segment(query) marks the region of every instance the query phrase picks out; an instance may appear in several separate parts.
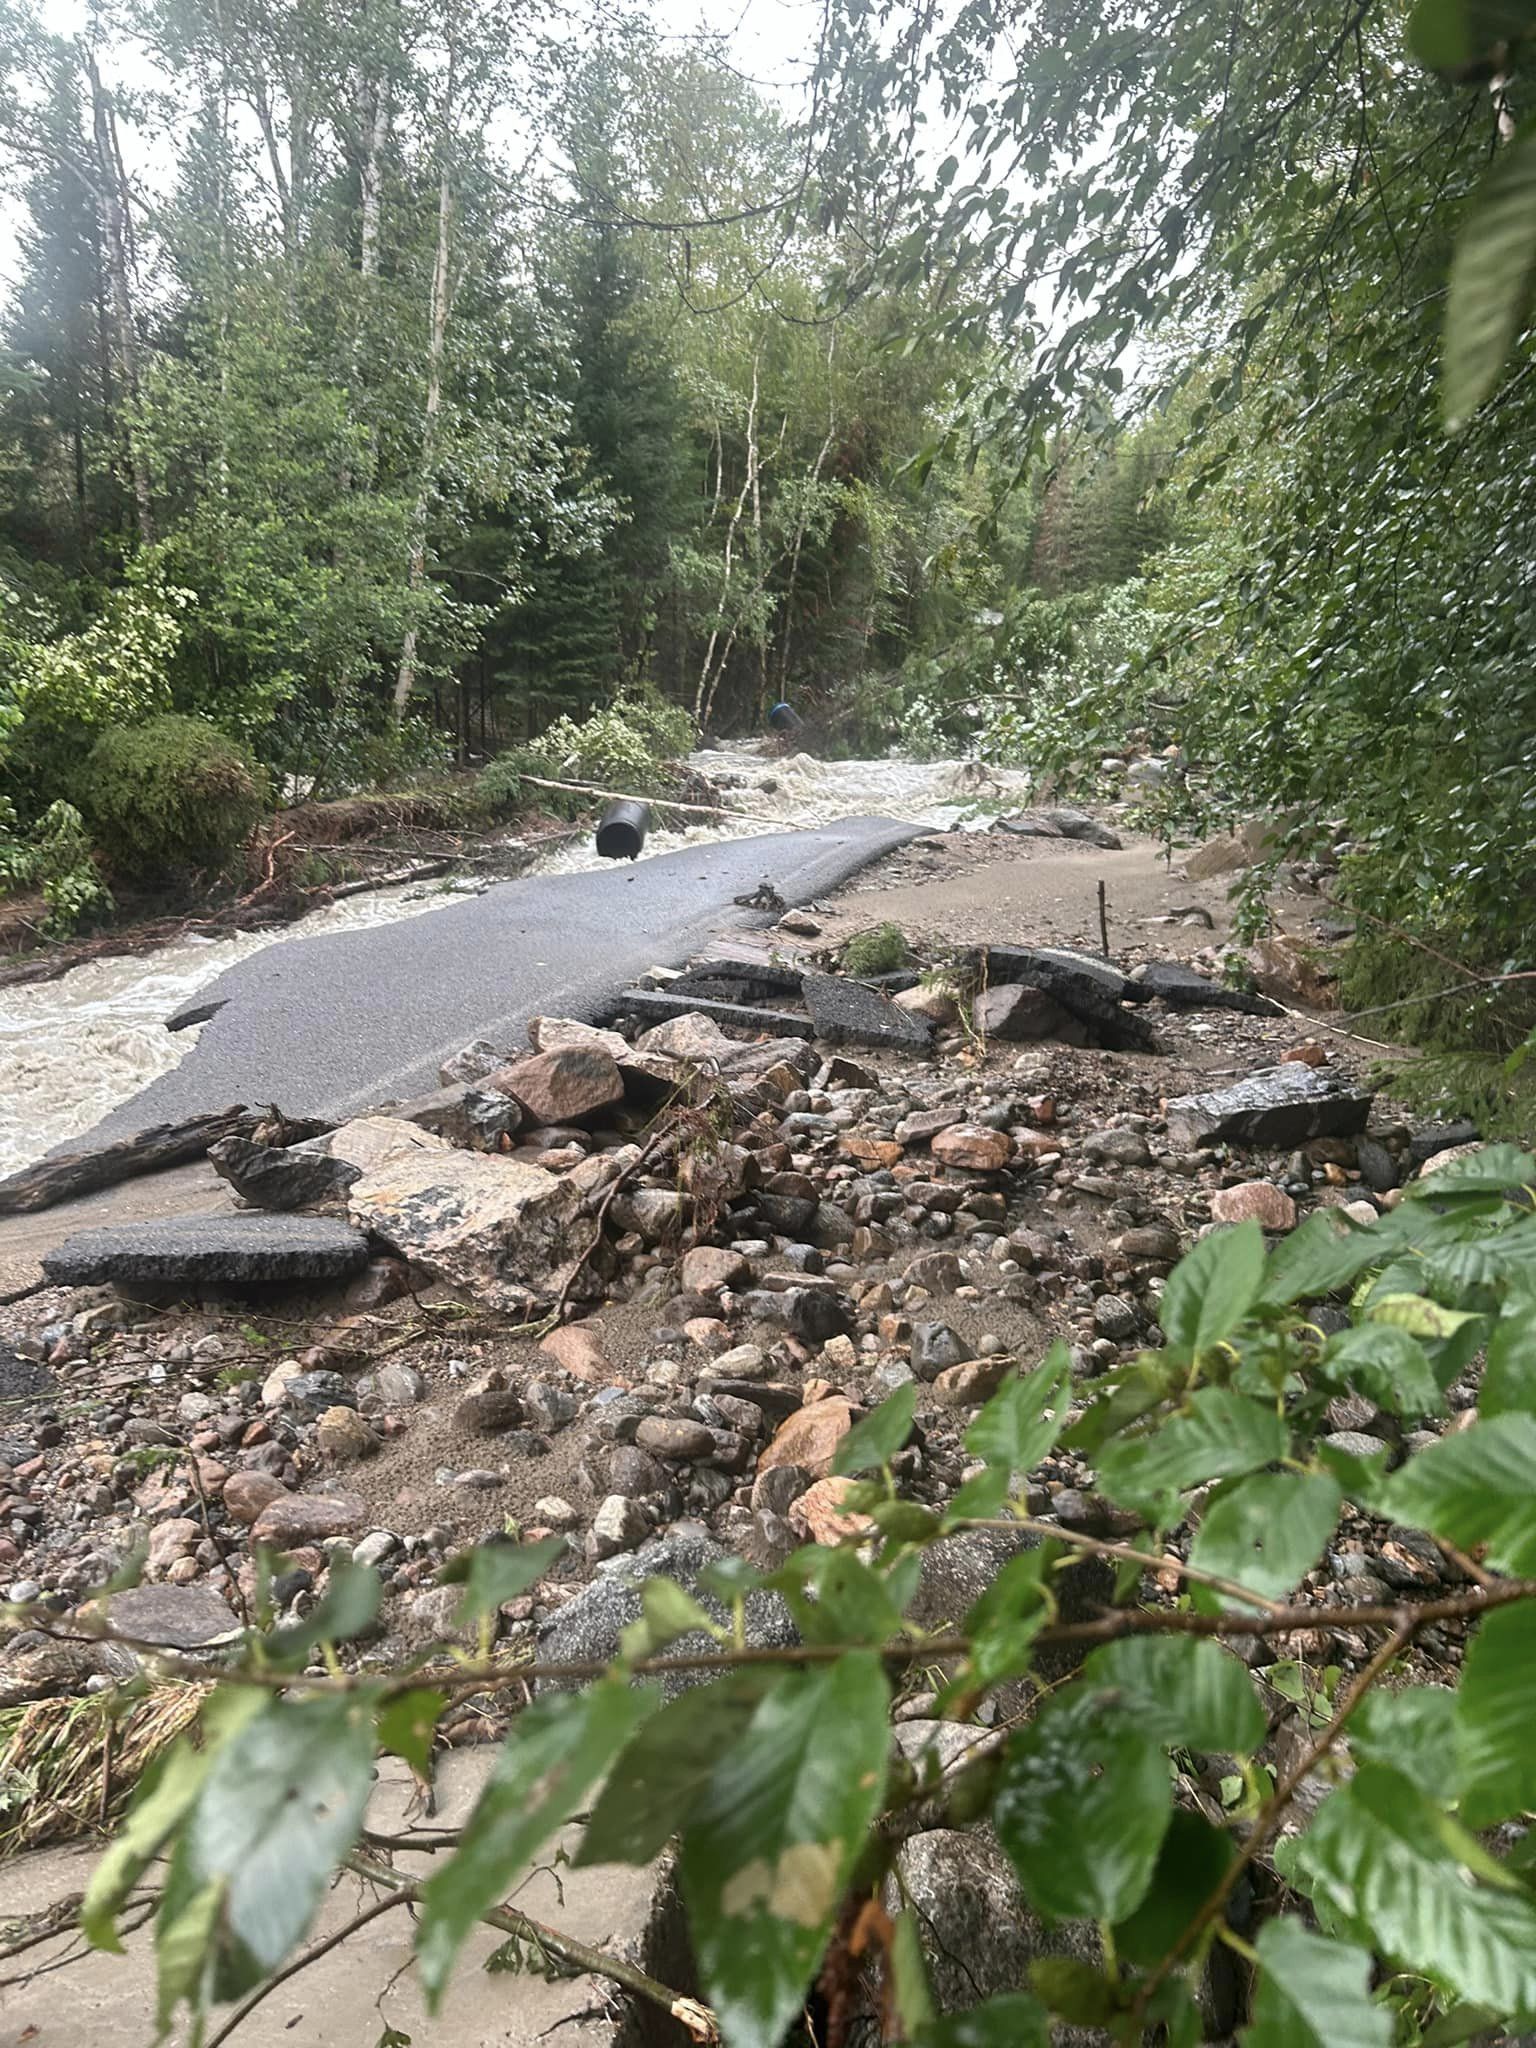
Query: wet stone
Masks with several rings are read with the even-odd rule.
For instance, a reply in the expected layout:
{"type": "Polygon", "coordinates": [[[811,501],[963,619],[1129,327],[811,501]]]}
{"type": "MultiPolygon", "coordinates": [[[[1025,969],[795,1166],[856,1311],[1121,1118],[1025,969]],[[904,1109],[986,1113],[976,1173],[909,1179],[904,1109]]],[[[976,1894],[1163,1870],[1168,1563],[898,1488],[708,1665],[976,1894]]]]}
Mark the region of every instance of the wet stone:
{"type": "Polygon", "coordinates": [[[1369,1093],[1354,1089],[1331,1070],[1319,1070],[1300,1063],[1287,1063],[1251,1076],[1227,1089],[1172,1099],[1166,1107],[1170,1144],[1181,1147],[1205,1147],[1220,1143],[1279,1148],[1303,1144],[1318,1137],[1353,1134],[1364,1130],[1372,1100],[1369,1093]]]}

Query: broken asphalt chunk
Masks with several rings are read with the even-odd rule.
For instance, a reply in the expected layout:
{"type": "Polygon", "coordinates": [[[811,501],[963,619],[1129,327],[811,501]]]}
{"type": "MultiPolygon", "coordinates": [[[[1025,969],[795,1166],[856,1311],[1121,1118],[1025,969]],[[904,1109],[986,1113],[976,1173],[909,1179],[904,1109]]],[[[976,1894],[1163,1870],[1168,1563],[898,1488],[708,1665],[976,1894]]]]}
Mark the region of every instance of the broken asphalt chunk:
{"type": "Polygon", "coordinates": [[[808,973],[803,978],[803,997],[810,1012],[815,1037],[834,1043],[858,1043],[898,1050],[927,1051],[931,1045],[932,1027],[930,1020],[902,1009],[882,995],[859,982],[838,976],[808,973]]]}
{"type": "Polygon", "coordinates": [[[335,1219],[254,1214],[245,1216],[190,1216],[100,1227],[78,1233],[47,1253],[42,1260],[45,1275],[57,1285],[81,1286],[105,1282],[163,1287],[258,1284],[277,1281],[325,1279],[352,1273],[368,1262],[368,1245],[361,1232],[335,1219]]]}
{"type": "Polygon", "coordinates": [[[1268,1016],[1284,1014],[1281,1006],[1267,996],[1213,982],[1181,963],[1170,961],[1155,961],[1139,966],[1129,978],[1131,983],[1175,1009],[1228,1009],[1252,1015],[1268,1016]]]}

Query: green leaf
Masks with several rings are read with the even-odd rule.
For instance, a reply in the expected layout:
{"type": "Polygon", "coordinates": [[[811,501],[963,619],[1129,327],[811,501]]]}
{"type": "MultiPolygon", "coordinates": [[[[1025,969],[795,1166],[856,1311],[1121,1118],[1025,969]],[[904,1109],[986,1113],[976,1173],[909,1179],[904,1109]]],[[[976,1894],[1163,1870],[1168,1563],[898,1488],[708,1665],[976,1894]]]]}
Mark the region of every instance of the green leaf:
{"type": "Polygon", "coordinates": [[[1380,1294],[1373,1292],[1366,1313],[1369,1323],[1387,1325],[1419,1338],[1438,1341],[1451,1337],[1465,1325],[1478,1319],[1474,1313],[1449,1309],[1421,1294],[1409,1293],[1380,1294]]]}
{"type": "Polygon", "coordinates": [[[1362,1226],[1333,1209],[1315,1211],[1273,1249],[1266,1263],[1255,1306],[1285,1307],[1300,1299],[1326,1296],[1347,1285],[1384,1257],[1381,1226],[1362,1226]]]}
{"type": "Polygon", "coordinates": [[[1456,76],[1495,60],[1500,45],[1529,31],[1536,12],[1528,0],[1416,0],[1408,25],[1407,38],[1412,53],[1427,69],[1456,76]]]}
{"type": "Polygon", "coordinates": [[[913,2048],[1051,2048],[1050,2015],[1036,2000],[1023,1993],[1003,1993],[970,2010],[940,2018],[919,2033],[913,2048]]]}
{"type": "Polygon", "coordinates": [[[455,1625],[463,1626],[495,1613],[503,1603],[516,1598],[538,1581],[566,1548],[565,1538],[554,1536],[532,1544],[482,1543],[453,1559],[440,1575],[440,1583],[463,1583],[466,1588],[455,1615],[455,1625]]]}
{"type": "MultiPolygon", "coordinates": [[[[1480,1191],[1500,1194],[1506,1189],[1536,1184],[1536,1157],[1509,1143],[1490,1144],[1410,1183],[1404,1192],[1408,1197],[1434,1199],[1442,1195],[1480,1191]]],[[[1530,190],[1536,203],[1536,170],[1528,159],[1532,133],[1527,126],[1496,158],[1481,191],[1486,192],[1497,173],[1523,149],[1527,152],[1525,177],[1531,180],[1530,190]]],[[[1454,296],[1456,289],[1456,268],[1468,235],[1464,226],[1452,267],[1452,306],[1448,311],[1448,320],[1454,317],[1454,296]]],[[[1524,253],[1528,277],[1536,263],[1536,238],[1524,253]]],[[[1498,364],[1493,364],[1493,373],[1496,379],[1498,364]]]]}
{"type": "Polygon", "coordinates": [[[995,1518],[1008,1498],[1011,1481],[1011,1472],[1000,1466],[988,1466],[964,1483],[950,1501],[943,1518],[944,1524],[950,1526],[969,1519],[986,1520],[995,1518]]]}
{"type": "Polygon", "coordinates": [[[1377,1321],[1350,1328],[1329,1338],[1319,1363],[1320,1378],[1327,1387],[1359,1392],[1390,1413],[1415,1416],[1444,1412],[1444,1396],[1421,1346],[1406,1329],[1377,1321]]]}
{"type": "Polygon", "coordinates": [[[964,1436],[965,1449],[991,1466],[1022,1474],[1033,1471],[1054,1446],[1064,1424],[1071,1389],[1071,1358],[1067,1347],[1058,1340],[1033,1372],[1007,1381],[979,1412],[964,1436]]]}
{"type": "Polygon", "coordinates": [[[1081,1957],[1048,1954],[1030,1962],[1028,1974],[1031,1987],[1054,2014],[1076,2026],[1098,2030],[1110,2026],[1116,2015],[1118,2002],[1115,1989],[1102,1970],[1081,1957]]]}
{"type": "Polygon", "coordinates": [[[575,1860],[579,1866],[609,1862],[642,1865],[652,1860],[686,1823],[721,1754],[738,1742],[761,1698],[778,1675],[768,1670],[745,1670],[685,1691],[646,1720],[629,1742],[609,1774],[583,1833],[575,1860]]]}
{"type": "Polygon", "coordinates": [[[1231,1228],[1218,1230],[1198,1242],[1169,1276],[1159,1315],[1169,1343],[1197,1355],[1231,1335],[1258,1298],[1264,1267],[1263,1233],[1257,1221],[1248,1221],[1231,1228]]]}
{"type": "Polygon", "coordinates": [[[273,1633],[268,1642],[274,1661],[302,1666],[312,1649],[320,1643],[339,1643],[355,1639],[371,1626],[377,1615],[382,1598],[382,1583],[378,1573],[370,1568],[357,1565],[342,1553],[332,1558],[326,1594],[307,1618],[273,1633]]]}
{"type": "MultiPolygon", "coordinates": [[[[1190,1562],[1203,1571],[1232,1581],[1272,1600],[1292,1591],[1320,1558],[1337,1521],[1342,1499],[1337,1481],[1323,1474],[1258,1474],[1223,1489],[1209,1504],[1191,1547],[1190,1562]]],[[[1222,1605],[1242,1612],[1242,1604],[1221,1596],[1222,1605]]],[[[1197,1588],[1197,1599],[1207,1600],[1203,1590],[1197,1588]]]]}
{"type": "Polygon", "coordinates": [[[777,2048],[822,1955],[851,1872],[880,1807],[887,1769],[889,1691],[878,1656],[857,1650],[826,1667],[782,1678],[759,1706],[742,1741],[720,1756],[684,1834],[678,1869],[703,1986],[732,2048],[777,2048]]]}
{"type": "Polygon", "coordinates": [[[433,1688],[419,1687],[394,1696],[381,1709],[377,1718],[377,1738],[381,1749],[406,1761],[419,1776],[426,1777],[431,1769],[432,1746],[437,1722],[447,1702],[447,1695],[433,1688]]]}
{"type": "Polygon", "coordinates": [[[1439,1978],[1461,1997],[1506,2014],[1536,2011],[1536,1908],[1524,1895],[1467,1882],[1466,1863],[1447,1842],[1439,1809],[1410,1779],[1379,1764],[1364,1764],[1350,1783],[1326,1799],[1298,1848],[1296,1871],[1318,1897],[1367,1933],[1380,1952],[1411,1961],[1414,1970],[1439,1978]]]}
{"type": "Polygon", "coordinates": [[[884,1466],[906,1443],[911,1432],[915,1410],[917,1382],[911,1381],[900,1387],[873,1411],[852,1427],[836,1448],[833,1465],[834,1475],[852,1476],[884,1466]]]}
{"type": "Polygon", "coordinates": [[[1135,1910],[1147,1892],[1172,1808],[1169,1762],[1151,1736],[1110,1698],[1082,1687],[1057,1697],[1008,1745],[998,1779],[992,1815],[997,1834],[1036,1910],[1054,1917],[1120,1921],[1135,1910]]]}
{"type": "Polygon", "coordinates": [[[220,1748],[183,1838],[187,1882],[199,1889],[217,1880],[225,1884],[223,1927],[263,1973],[276,1967],[304,1935],[339,1860],[355,1843],[371,1787],[375,1751],[372,1704],[364,1698],[322,1698],[271,1702],[220,1748]]]}
{"type": "Polygon", "coordinates": [[[1102,1487],[1112,1498],[1157,1512],[1162,1520],[1171,1519],[1171,1508],[1181,1490],[1215,1479],[1240,1476],[1282,1459],[1290,1448],[1289,1430],[1272,1405],[1266,1407],[1229,1389],[1212,1386],[1197,1391],[1185,1409],[1147,1438],[1120,1438],[1107,1445],[1097,1462],[1102,1487]]]}
{"type": "Polygon", "coordinates": [[[890,1983],[894,2019],[901,2038],[911,2040],[931,2024],[934,2016],[918,1919],[915,1911],[903,1910],[896,1914],[892,1923],[889,1951],[890,1983]]]}
{"type": "Polygon", "coordinates": [[[1247,1668],[1217,1643],[1196,1637],[1128,1637],[1094,1651],[1084,1665],[1084,1678],[1101,1687],[1118,1689],[1129,1710],[1156,1741],[1208,1751],[1250,1753],[1263,1741],[1267,1723],[1247,1668]]]}
{"type": "Polygon", "coordinates": [[[178,2006],[185,2002],[200,2012],[208,2001],[207,1988],[227,1886],[222,1879],[213,1879],[173,1907],[163,1901],[154,1929],[157,1996],[157,2030],[161,2039],[170,2032],[178,2006]]]}
{"type": "Polygon", "coordinates": [[[1196,1814],[1176,1808],[1160,1849],[1151,1884],[1139,1908],[1115,1928],[1115,1949],[1126,1960],[1142,1968],[1154,1968],[1174,1947],[1219,1884],[1237,1851],[1231,1836],[1196,1814]]]}
{"type": "Polygon", "coordinates": [[[1536,1693],[1536,1603],[1525,1602],[1493,1612],[1483,1619],[1466,1654],[1461,1684],[1456,1700],[1457,1751],[1461,1768],[1461,1815],[1467,1826],[1479,1830],[1536,1807],[1536,1745],[1531,1738],[1531,1712],[1536,1693]]]}
{"type": "Polygon", "coordinates": [[[1394,2033],[1390,2012],[1369,1996],[1373,1959],[1366,1950],[1312,1933],[1296,1918],[1284,1917],[1266,1922],[1255,1943],[1263,1970],[1255,2000],[1253,2022],[1242,2038],[1246,2048],[1392,2048],[1394,2033]]]}
{"type": "Polygon", "coordinates": [[[220,1741],[229,1739],[266,1704],[260,1690],[236,1688],[213,1698],[203,1712],[200,1747],[184,1737],[152,1765],[140,1781],[118,1833],[94,1869],[81,1908],[81,1928],[92,1946],[115,1953],[122,1952],[115,1925],[117,1911],[193,1806],[212,1765],[220,1741]]]}
{"type": "Polygon", "coordinates": [[[514,1723],[453,1855],[424,1885],[417,1944],[423,1982],[430,2005],[436,2010],[463,1941],[482,1914],[503,1897],[536,1849],[570,1816],[592,1785],[605,1773],[641,1721],[660,1705],[659,1691],[610,1678],[579,1694],[543,1695],[514,1723]]]}
{"type": "Polygon", "coordinates": [[[1426,1530],[1466,1551],[1485,1544],[1493,1568],[1521,1575],[1536,1568],[1536,1494],[1531,1477],[1536,1468],[1536,1418],[1523,1414],[1506,1414],[1445,1437],[1419,1453],[1386,1480],[1380,1494],[1379,1511],[1396,1520],[1426,1530]]]}
{"type": "Polygon", "coordinates": [[[720,1630],[713,1617],[679,1583],[661,1577],[649,1577],[641,1586],[642,1618],[621,1630],[620,1654],[627,1663],[653,1655],[680,1636],[702,1630],[709,1637],[718,1638],[720,1630]]]}
{"type": "Polygon", "coordinates": [[[1357,1506],[1377,1512],[1380,1491],[1392,1453],[1392,1447],[1385,1443],[1367,1459],[1333,1444],[1322,1442],[1315,1446],[1315,1460],[1338,1482],[1346,1500],[1357,1506]]]}
{"type": "Polygon", "coordinates": [[[1376,1690],[1367,1695],[1350,1722],[1349,1745],[1357,1760],[1386,1764],[1451,1796],[1460,1788],[1454,1774],[1456,1744],[1456,1694],[1447,1688],[1426,1685],[1405,1687],[1395,1692],[1376,1690]]]}
{"type": "Polygon", "coordinates": [[[1507,1304],[1503,1315],[1489,1339],[1478,1401],[1479,1412],[1485,1419],[1512,1413],[1536,1415],[1536,1304],[1523,1298],[1507,1304]]]}

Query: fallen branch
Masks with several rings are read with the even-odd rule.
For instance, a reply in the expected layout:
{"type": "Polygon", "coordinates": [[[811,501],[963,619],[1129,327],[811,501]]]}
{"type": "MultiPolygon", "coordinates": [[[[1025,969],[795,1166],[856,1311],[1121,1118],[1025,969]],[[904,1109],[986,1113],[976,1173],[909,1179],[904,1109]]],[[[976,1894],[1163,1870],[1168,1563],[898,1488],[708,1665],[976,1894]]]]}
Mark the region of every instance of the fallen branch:
{"type": "Polygon", "coordinates": [[[211,1145],[230,1135],[249,1136],[259,1119],[241,1103],[179,1123],[155,1125],[128,1138],[90,1152],[77,1152],[39,1161],[0,1181],[0,1215],[37,1211],[146,1173],[158,1171],[205,1155],[211,1145]]]}
{"type": "MultiPolygon", "coordinates": [[[[1103,1644],[1131,1636],[1166,1634],[1221,1638],[1266,1638],[1307,1633],[1402,1627],[1406,1613],[1416,1629],[1447,1620],[1472,1620],[1499,1607],[1536,1599],[1536,1579],[1509,1579],[1414,1605],[1290,1606],[1254,1614],[1214,1613],[1165,1608],[1108,1609],[1096,1619],[1045,1624],[1031,1640],[1038,1647],[1103,1644]]],[[[364,1689],[386,1698],[431,1683],[456,1699],[513,1684],[599,1680],[614,1669],[611,1660],[575,1659],[547,1662],[502,1660],[437,1666],[416,1664],[409,1671],[382,1681],[377,1673],[295,1674],[232,1665],[218,1674],[221,1681],[303,1696],[344,1694],[364,1689]]],[[[853,1646],[842,1641],[740,1647],[709,1652],[664,1654],[638,1659],[625,1667],[631,1677],[724,1673],[747,1667],[803,1667],[836,1661],[853,1646]]],[[[17,1603],[0,1609],[0,1614],[57,1641],[90,1642],[106,1635],[138,1651],[159,1670],[207,1684],[207,1668],[150,1643],[105,1629],[61,1631],[50,1611],[38,1605],[17,1603]]],[[[888,1640],[877,1652],[893,1669],[969,1655],[972,1639],[962,1632],[888,1640]]]]}
{"type": "Polygon", "coordinates": [[[607,801],[627,801],[666,810],[707,817],[739,818],[753,822],[773,825],[777,829],[784,829],[784,818],[772,818],[744,811],[732,810],[723,805],[701,805],[653,797],[644,797],[594,786],[550,779],[521,772],[519,779],[538,787],[568,793],[587,795],[607,801]]]}

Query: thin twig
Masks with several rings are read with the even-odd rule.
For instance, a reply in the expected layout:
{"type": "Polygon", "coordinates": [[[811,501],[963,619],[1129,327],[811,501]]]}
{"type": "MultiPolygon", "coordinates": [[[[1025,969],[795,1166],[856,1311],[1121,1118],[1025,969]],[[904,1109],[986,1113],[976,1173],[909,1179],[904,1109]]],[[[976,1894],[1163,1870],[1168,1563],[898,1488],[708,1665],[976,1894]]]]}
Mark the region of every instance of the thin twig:
{"type": "Polygon", "coordinates": [[[313,1944],[263,1982],[238,2005],[217,2032],[207,2040],[206,2048],[221,2048],[259,2005],[282,1984],[323,1958],[364,1927],[387,1912],[412,1903],[415,1897],[415,1887],[406,1890],[386,1892],[384,1897],[376,1899],[340,1928],[313,1944]]]}
{"type": "Polygon", "coordinates": [[[1138,1992],[1135,2009],[1142,2013],[1161,1984],[1219,1915],[1245,1869],[1260,1855],[1278,1828],[1296,1791],[1332,1748],[1370,1688],[1410,1643],[1422,1621],[1414,1611],[1400,1609],[1392,1635],[1354,1680],[1332,1718],[1291,1769],[1284,1774],[1257,1813],[1252,1828],[1220,1880],[1138,1992]]]}
{"type": "Polygon", "coordinates": [[[1023,1532],[1061,1541],[1086,1554],[1141,1565],[1146,1571],[1172,1570],[1191,1583],[1200,1584],[1273,1616],[1284,1612],[1284,1606],[1238,1583],[1193,1566],[1171,1553],[1156,1554],[1139,1551],[1132,1546],[1095,1538],[1046,1521],[1025,1517],[999,1519],[968,1519],[957,1522],[954,1527],[1023,1532]]]}
{"type": "MultiPolygon", "coordinates": [[[[1290,1606],[1257,1615],[1162,1609],[1110,1609],[1094,1620],[1048,1623],[1032,1639],[1039,1647],[1112,1642],[1129,1636],[1165,1634],[1263,1639],[1307,1632],[1357,1632],[1368,1627],[1399,1627],[1405,1608],[1395,1605],[1290,1606]]],[[[409,1673],[381,1681],[375,1674],[297,1674],[235,1666],[218,1673],[220,1681],[308,1697],[366,1691],[383,1699],[430,1683],[456,1699],[514,1684],[597,1680],[613,1671],[613,1663],[596,1658],[543,1662],[502,1661],[444,1666],[416,1665],[409,1673]]],[[[625,1668],[633,1676],[665,1676],[682,1673],[725,1673],[745,1667],[797,1667],[823,1664],[845,1655],[850,1645],[841,1641],[746,1647],[638,1659],[625,1668]]],[[[1503,1579],[1491,1585],[1421,1603],[1411,1610],[1416,1628],[1451,1620],[1470,1620],[1501,1607],[1536,1598],[1536,1579],[1503,1579]]],[[[968,1634],[952,1633],[887,1641],[877,1653],[895,1668],[968,1655],[974,1645],[968,1634]]],[[[141,1640],[112,1634],[168,1674],[208,1681],[208,1668],[141,1640]]],[[[92,1642],[102,1635],[46,1627],[51,1617],[45,1610],[13,1605],[7,1612],[60,1642],[92,1642]]]]}
{"type": "MultiPolygon", "coordinates": [[[[681,1994],[626,1961],[562,1933],[511,1907],[499,1906],[479,1916],[484,1923],[517,1938],[531,1941],[577,1970],[603,1976],[661,2008],[687,2029],[697,2043],[711,2043],[719,2040],[717,2023],[709,2008],[681,1994]]],[[[386,1888],[393,1902],[414,1901],[419,1893],[417,1883],[356,1853],[347,1857],[345,1866],[366,1880],[386,1888]]],[[[218,2048],[224,2034],[208,2043],[208,2048],[218,2048]]]]}

